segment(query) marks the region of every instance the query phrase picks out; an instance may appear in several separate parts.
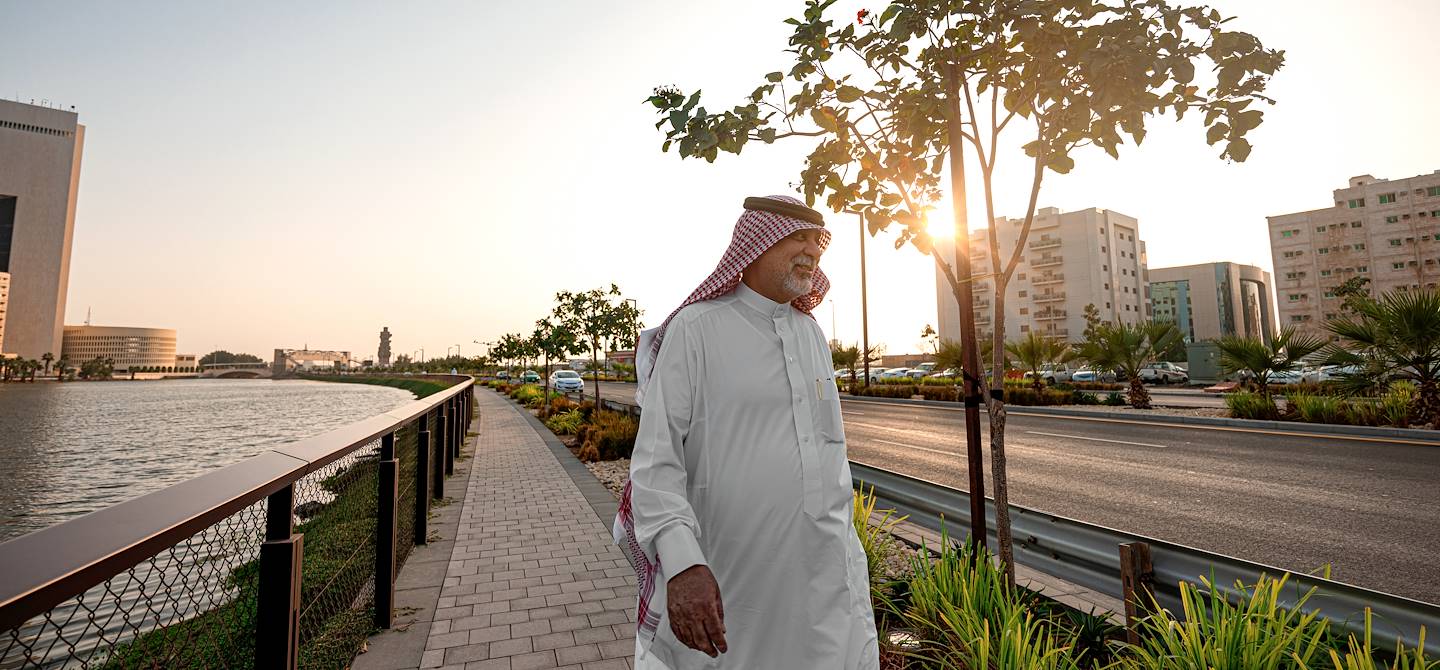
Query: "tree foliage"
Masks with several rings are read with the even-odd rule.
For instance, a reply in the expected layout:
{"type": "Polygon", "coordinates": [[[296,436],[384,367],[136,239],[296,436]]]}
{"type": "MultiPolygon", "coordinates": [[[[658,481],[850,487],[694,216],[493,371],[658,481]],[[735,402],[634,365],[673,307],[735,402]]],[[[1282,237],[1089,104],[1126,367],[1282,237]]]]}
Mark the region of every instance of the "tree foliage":
{"type": "Polygon", "coordinates": [[[1005,349],[1021,367],[1031,373],[1033,385],[1037,392],[1043,390],[1044,382],[1042,371],[1048,366],[1073,360],[1077,355],[1066,342],[1047,337],[1032,331],[1021,339],[1007,343],[1005,349]]]}
{"type": "Polygon", "coordinates": [[[1158,361],[1163,352],[1183,336],[1173,324],[1153,321],[1136,325],[1122,323],[1111,325],[1103,324],[1095,329],[1094,336],[1082,344],[1079,355],[1098,369],[1113,372],[1119,377],[1127,378],[1129,384],[1128,399],[1132,407],[1139,409],[1151,409],[1150,398],[1140,378],[1140,369],[1158,361]]]}
{"type": "Polygon", "coordinates": [[[1359,367],[1364,374],[1347,376],[1344,382],[1353,387],[1387,382],[1394,377],[1411,379],[1419,385],[1414,416],[1440,429],[1440,292],[1430,289],[1388,292],[1377,298],[1357,298],[1353,304],[1353,313],[1346,313],[1327,323],[1326,329],[1340,340],[1328,346],[1321,353],[1328,364],[1359,367]]]}
{"type": "Polygon", "coordinates": [[[1244,372],[1256,381],[1262,395],[1269,399],[1269,383],[1273,374],[1293,371],[1327,344],[1325,338],[1286,326],[1268,343],[1256,337],[1224,336],[1216,342],[1221,354],[1221,368],[1227,374],[1244,372]]]}
{"type": "Polygon", "coordinates": [[[254,355],[243,353],[236,354],[225,350],[217,350],[204,355],[199,361],[199,365],[219,365],[241,363],[264,363],[262,359],[254,355]]]}
{"type": "Polygon", "coordinates": [[[608,290],[601,288],[580,292],[564,291],[557,293],[553,317],[577,337],[577,353],[590,353],[592,357],[592,380],[595,385],[595,403],[599,405],[598,357],[600,352],[615,348],[616,343],[624,342],[627,347],[634,347],[634,335],[642,326],[639,319],[641,313],[634,305],[624,300],[617,285],[611,284],[608,290]]]}

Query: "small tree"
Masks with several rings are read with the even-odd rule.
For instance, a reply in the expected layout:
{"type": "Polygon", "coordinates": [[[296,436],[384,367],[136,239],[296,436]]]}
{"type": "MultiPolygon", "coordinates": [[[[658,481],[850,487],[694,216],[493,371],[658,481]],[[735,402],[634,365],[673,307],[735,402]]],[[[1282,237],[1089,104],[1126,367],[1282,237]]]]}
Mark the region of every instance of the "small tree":
{"type": "Polygon", "coordinates": [[[51,363],[55,358],[52,352],[45,352],[40,359],[44,362],[44,374],[48,376],[50,372],[51,363]]]}
{"type": "Polygon", "coordinates": [[[1353,387],[1398,376],[1416,381],[1418,388],[1414,414],[1420,421],[1440,430],[1440,292],[1430,289],[1387,292],[1377,299],[1366,297],[1354,300],[1354,315],[1346,314],[1329,322],[1325,328],[1340,340],[1324,348],[1322,355],[1328,364],[1360,367],[1366,370],[1366,375],[1349,375],[1341,381],[1353,387]]]}
{"type": "Polygon", "coordinates": [[[1032,331],[1019,340],[1007,343],[1005,349],[1023,369],[1028,370],[1032,376],[1032,384],[1037,392],[1044,389],[1043,370],[1053,364],[1066,362],[1075,358],[1075,353],[1067,343],[1053,339],[1032,331]]]}
{"type": "MultiPolygon", "coordinates": [[[[974,150],[984,190],[990,266],[980,273],[993,281],[992,389],[1002,389],[1006,286],[1025,250],[1045,172],[1068,173],[1074,166],[1074,150],[1095,145],[1117,159],[1126,134],[1138,145],[1150,117],[1172,113],[1179,119],[1192,108],[1203,112],[1209,144],[1224,143],[1220,156],[1242,162],[1251,150],[1245,135],[1260,124],[1264,113],[1249,106],[1262,100],[1267,78],[1283,64],[1283,53],[1266,49],[1250,34],[1225,30],[1226,19],[1212,8],[1173,6],[1169,0],[1139,0],[1110,4],[1055,0],[897,0],[877,16],[862,10],[854,23],[825,16],[835,0],[807,0],[803,16],[785,20],[795,28],[788,42],[796,62],[786,71],[771,72],[743,104],[714,114],[699,104],[699,91],[687,96],[674,87],[661,87],[648,99],[662,116],[657,128],[669,127],[661,150],[677,148],[681,156],[715,160],[721,151],[739,154],[749,141],[771,143],[790,136],[819,138],[799,177],[807,202],[823,199],[833,210],[862,214],[872,234],[898,223],[897,247],[909,241],[925,255],[933,252],[926,214],[940,201],[942,168],[947,167],[957,246],[954,263],[933,253],[934,263],[950,285],[961,314],[963,343],[974,339],[963,148],[974,150]],[[1032,180],[1023,223],[1013,248],[1001,254],[992,185],[1000,151],[999,138],[1007,128],[1026,128],[1032,180]],[[1197,69],[1211,69],[1216,77],[1204,91],[1194,82],[1197,69]]],[[[997,392],[988,400],[1000,557],[1013,581],[1004,450],[1005,405],[997,392]]],[[[980,397],[978,361],[965,359],[967,397],[980,397]]],[[[967,451],[978,465],[979,437],[967,431],[967,451]]],[[[967,427],[978,421],[978,407],[967,404],[967,427]]],[[[973,541],[984,542],[977,526],[973,541]]]]}
{"type": "Polygon", "coordinates": [[[1182,338],[1179,331],[1172,323],[1152,322],[1135,325],[1121,323],[1114,325],[1102,325],[1096,328],[1094,337],[1083,344],[1079,356],[1088,361],[1098,369],[1114,372],[1117,376],[1127,378],[1129,384],[1128,399],[1132,407],[1138,409],[1151,409],[1150,397],[1140,378],[1140,370],[1158,360],[1160,355],[1177,339],[1182,338]]]}
{"type": "Polygon", "coordinates": [[[579,350],[574,331],[550,319],[537,320],[530,342],[544,357],[545,364],[544,381],[544,401],[540,415],[545,416],[550,413],[550,382],[549,367],[551,358],[562,359],[579,350]]]}
{"type": "Polygon", "coordinates": [[[558,322],[575,334],[578,344],[577,353],[591,353],[592,359],[590,367],[595,390],[595,406],[600,407],[598,354],[608,345],[612,347],[617,340],[628,340],[639,329],[644,327],[639,322],[640,311],[632,304],[625,301],[617,285],[612,284],[608,290],[600,289],[574,293],[563,291],[556,295],[556,304],[553,313],[558,322]]]}
{"type": "Polygon", "coordinates": [[[1266,398],[1270,398],[1269,383],[1273,374],[1293,371],[1298,368],[1301,362],[1315,354],[1327,344],[1325,338],[1296,330],[1293,326],[1285,326],[1268,344],[1260,338],[1233,336],[1222,337],[1216,342],[1221,354],[1221,368],[1227,375],[1244,371],[1257,383],[1260,393],[1266,398]]]}
{"type": "Polygon", "coordinates": [[[837,369],[844,369],[849,371],[850,381],[852,385],[857,381],[856,369],[860,364],[861,355],[858,344],[847,347],[831,344],[832,366],[837,369]]]}

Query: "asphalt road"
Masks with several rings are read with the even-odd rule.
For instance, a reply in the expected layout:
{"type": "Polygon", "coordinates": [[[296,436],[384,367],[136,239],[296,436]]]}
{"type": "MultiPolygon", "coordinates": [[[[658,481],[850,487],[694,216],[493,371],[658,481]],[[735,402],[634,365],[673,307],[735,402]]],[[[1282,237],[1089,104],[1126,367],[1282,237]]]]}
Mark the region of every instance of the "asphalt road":
{"type": "MultiPolygon", "coordinates": [[[[1011,503],[1298,572],[1311,572],[1328,563],[1336,580],[1440,604],[1440,447],[1301,435],[1272,431],[1228,430],[1151,422],[1025,415],[1021,409],[1008,415],[1007,448],[1011,503]]],[[[850,459],[963,489],[967,486],[962,413],[957,409],[845,400],[842,405],[850,459]]],[[[633,403],[633,385],[605,383],[603,396],[633,403]]]]}

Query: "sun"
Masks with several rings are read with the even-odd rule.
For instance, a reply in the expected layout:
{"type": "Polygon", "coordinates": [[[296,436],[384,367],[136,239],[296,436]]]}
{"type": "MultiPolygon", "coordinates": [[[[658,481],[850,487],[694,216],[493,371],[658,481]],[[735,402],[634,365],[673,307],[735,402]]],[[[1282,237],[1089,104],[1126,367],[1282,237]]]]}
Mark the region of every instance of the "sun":
{"type": "Polygon", "coordinates": [[[943,198],[931,204],[926,212],[925,217],[927,234],[933,239],[941,239],[948,240],[954,238],[953,213],[948,198],[943,198]]]}

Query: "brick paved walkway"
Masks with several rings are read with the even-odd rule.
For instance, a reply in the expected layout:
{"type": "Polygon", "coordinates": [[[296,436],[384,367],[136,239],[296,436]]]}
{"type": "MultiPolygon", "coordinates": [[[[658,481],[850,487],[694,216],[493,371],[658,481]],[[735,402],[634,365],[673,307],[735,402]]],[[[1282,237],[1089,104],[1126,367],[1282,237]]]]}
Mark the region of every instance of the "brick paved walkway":
{"type": "Polygon", "coordinates": [[[635,602],[634,576],[630,566],[578,488],[516,406],[495,393],[482,389],[475,392],[480,416],[473,468],[452,554],[420,667],[450,670],[518,670],[557,668],[569,670],[619,670],[633,667],[635,602]]]}

